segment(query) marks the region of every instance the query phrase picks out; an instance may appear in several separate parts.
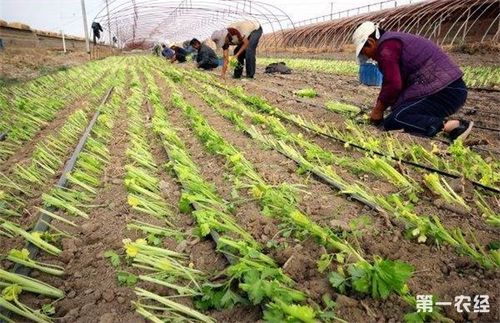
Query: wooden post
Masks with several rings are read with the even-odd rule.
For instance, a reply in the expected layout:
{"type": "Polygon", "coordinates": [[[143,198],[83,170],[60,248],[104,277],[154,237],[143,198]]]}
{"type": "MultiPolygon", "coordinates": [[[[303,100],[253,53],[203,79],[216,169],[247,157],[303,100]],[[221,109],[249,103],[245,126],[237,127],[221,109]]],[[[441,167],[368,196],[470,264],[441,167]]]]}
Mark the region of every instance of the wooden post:
{"type": "Polygon", "coordinates": [[[64,32],[61,28],[61,33],[63,45],[63,51],[64,53],[68,52],[66,50],[66,45],[64,32]]]}

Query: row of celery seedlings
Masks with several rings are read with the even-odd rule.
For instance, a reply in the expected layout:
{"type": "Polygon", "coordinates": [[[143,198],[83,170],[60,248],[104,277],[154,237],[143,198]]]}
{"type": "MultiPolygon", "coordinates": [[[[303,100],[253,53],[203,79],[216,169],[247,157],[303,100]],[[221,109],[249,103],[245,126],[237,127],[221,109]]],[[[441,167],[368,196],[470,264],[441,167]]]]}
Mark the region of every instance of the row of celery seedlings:
{"type": "MultiPolygon", "coordinates": [[[[261,98],[247,95],[239,88],[226,88],[231,94],[256,108],[261,112],[292,123],[307,130],[329,137],[342,137],[348,143],[344,146],[349,147],[349,142],[362,146],[372,152],[377,151],[387,151],[389,156],[396,156],[394,152],[400,152],[397,158],[403,158],[402,152],[409,149],[414,152],[418,151],[426,156],[425,160],[433,161],[430,166],[440,169],[442,164],[445,171],[449,171],[450,167],[448,162],[417,144],[412,144],[409,148],[386,133],[383,140],[376,138],[365,133],[357,125],[348,122],[348,127],[352,130],[341,134],[339,130],[329,127],[321,126],[311,121],[304,120],[300,117],[283,111],[269,104],[261,98]],[[353,133],[347,137],[347,133],[353,133]]],[[[460,160],[460,169],[483,169],[485,178],[489,178],[496,183],[500,178],[500,172],[494,170],[500,166],[499,162],[488,163],[478,154],[463,146],[462,141],[456,141],[449,149],[452,154],[452,160],[460,160]]],[[[372,153],[367,153],[367,157],[362,160],[366,162],[364,171],[375,172],[376,175],[381,175],[393,183],[403,187],[411,182],[410,190],[407,190],[408,196],[412,202],[417,202],[414,192],[420,190],[415,181],[396,173],[395,168],[382,158],[378,158],[372,153]]],[[[449,204],[458,206],[468,213],[472,207],[466,203],[463,198],[454,192],[444,178],[437,174],[432,173],[424,176],[424,184],[435,194],[439,196],[449,204]]],[[[496,227],[500,226],[500,215],[494,212],[488,204],[488,200],[499,201],[494,196],[490,196],[479,190],[474,190],[474,201],[486,223],[496,227]]],[[[329,161],[331,153],[319,153],[313,145],[306,148],[308,154],[318,158],[325,162],[329,161]]],[[[343,157],[335,160],[336,164],[352,168],[358,168],[359,163],[350,163],[343,157]]],[[[197,72],[189,74],[202,81],[212,83],[210,76],[197,72]]],[[[421,160],[412,153],[413,162],[421,160]]],[[[458,173],[456,169],[453,173],[458,173]]]]}
{"type": "MultiPolygon", "coordinates": [[[[149,98],[154,108],[153,131],[160,137],[170,159],[169,167],[173,170],[183,188],[180,203],[180,210],[184,212],[190,212],[195,219],[198,227],[198,234],[203,237],[215,232],[219,237],[215,240],[218,250],[230,256],[234,262],[222,272],[227,278],[222,281],[208,282],[195,288],[196,304],[203,309],[214,308],[218,309],[232,307],[239,303],[246,304],[248,299],[254,305],[265,305],[264,312],[264,320],[274,322],[284,321],[313,322],[322,315],[321,309],[303,304],[306,300],[306,295],[293,287],[294,283],[277,265],[273,259],[262,253],[262,248],[252,236],[237,224],[231,212],[230,204],[219,196],[215,188],[202,177],[198,168],[189,155],[182,141],[177,135],[168,119],[165,109],[161,103],[160,92],[151,75],[146,72],[150,91],[149,98]],[[233,291],[234,287],[238,287],[238,291],[233,291]]],[[[182,103],[182,98],[173,93],[172,99],[174,106],[182,103]]]]}
{"type": "MultiPolygon", "coordinates": [[[[337,138],[345,142],[347,147],[351,144],[356,144],[371,152],[379,152],[384,151],[386,156],[409,160],[418,163],[424,162],[424,165],[478,182],[486,186],[495,187],[500,181],[500,163],[497,159],[489,163],[479,154],[464,146],[462,141],[456,141],[443,152],[434,144],[431,151],[416,143],[408,143],[397,140],[389,133],[382,134],[379,138],[365,131],[358,125],[351,121],[346,121],[346,130],[342,131],[337,128],[326,125],[321,126],[311,121],[307,121],[295,115],[284,112],[271,106],[264,100],[260,98],[246,95],[238,88],[227,89],[234,95],[243,99],[247,102],[256,106],[266,112],[271,113],[280,118],[285,119],[300,126],[332,138],[337,138]],[[450,157],[445,159],[445,155],[450,157]]],[[[213,83],[213,77],[195,71],[192,75],[204,81],[213,83]]]]}
{"type": "MultiPolygon", "coordinates": [[[[314,148],[317,154],[311,156],[307,150],[310,144],[299,135],[291,136],[278,119],[271,116],[263,116],[255,112],[251,108],[233,101],[228,98],[224,100],[222,96],[212,89],[205,87],[204,91],[210,94],[206,102],[212,101],[212,106],[217,105],[217,109],[227,117],[237,123],[239,127],[246,131],[253,137],[280,151],[300,164],[302,168],[326,179],[345,194],[352,194],[363,197],[363,200],[368,201],[379,209],[403,221],[408,229],[408,232],[420,242],[425,242],[429,236],[434,238],[437,244],[445,242],[453,246],[460,252],[468,255],[486,268],[492,268],[500,266],[500,255],[498,249],[487,252],[474,240],[474,245],[467,242],[459,228],[448,230],[442,225],[436,216],[430,217],[418,216],[413,211],[414,197],[407,201],[399,194],[392,194],[387,197],[376,194],[366,186],[357,183],[351,184],[342,179],[333,169],[333,165],[326,160],[322,160],[317,156],[325,156],[329,153],[318,146],[314,148]],[[272,134],[280,139],[277,140],[264,136],[255,128],[246,126],[242,120],[240,114],[248,116],[257,124],[265,124],[272,134]],[[220,104],[230,107],[233,111],[223,112],[220,104]],[[306,152],[302,155],[292,144],[304,148],[306,152]],[[218,100],[214,101],[218,96],[218,100]]],[[[448,200],[467,207],[461,198],[448,186],[441,185],[437,174],[427,174],[425,178],[426,183],[442,194],[449,194],[448,200]],[[434,176],[434,182],[429,178],[434,176]]],[[[483,199],[482,204],[482,211],[493,213],[483,199]]],[[[486,219],[491,223],[496,218],[491,216],[486,219]]]]}
{"type": "MultiPolygon", "coordinates": [[[[96,196],[101,184],[99,180],[109,159],[109,153],[106,146],[112,136],[113,120],[116,115],[123,93],[123,82],[125,75],[125,71],[118,71],[113,83],[116,87],[116,91],[110,102],[101,107],[100,114],[83,149],[80,153],[75,166],[70,173],[62,175],[67,177],[69,183],[68,187],[55,187],[47,194],[43,194],[43,205],[37,209],[49,218],[71,226],[78,226],[73,220],[78,216],[88,218],[86,211],[90,209],[90,203],[96,196]]],[[[64,292],[39,280],[1,269],[0,284],[3,289],[0,306],[15,314],[35,322],[50,322],[51,318],[47,315],[55,313],[53,304],[44,304],[41,309],[35,310],[20,302],[20,296],[23,291],[58,299],[64,298],[64,292]]],[[[7,235],[20,236],[26,241],[48,254],[56,256],[60,254],[61,250],[57,245],[58,237],[70,235],[52,224],[47,223],[52,232],[27,231],[9,221],[5,221],[0,225],[7,235]]],[[[48,263],[44,263],[31,258],[28,249],[11,249],[5,257],[8,261],[51,275],[60,276],[64,275],[64,268],[48,263]]],[[[14,322],[9,317],[0,316],[5,322],[14,322]]]]}
{"type": "MultiPolygon", "coordinates": [[[[464,146],[462,141],[457,141],[448,147],[446,151],[442,149],[436,144],[432,142],[432,150],[428,150],[412,140],[409,143],[405,142],[399,142],[395,137],[388,133],[380,135],[369,133],[360,124],[350,119],[345,122],[345,130],[341,130],[335,127],[322,126],[330,138],[335,138],[343,142],[348,146],[352,144],[363,148],[371,152],[390,151],[390,156],[394,156],[400,159],[409,159],[416,163],[421,163],[424,159],[426,167],[432,167],[458,176],[462,174],[470,180],[478,182],[483,185],[498,189],[496,186],[500,181],[500,163],[496,161],[492,163],[487,161],[479,154],[469,148],[464,146]],[[444,155],[451,156],[448,158],[443,158],[444,155]]],[[[330,111],[352,117],[353,114],[357,114],[362,110],[355,106],[338,102],[326,102],[324,106],[318,106],[330,111]]]]}
{"type": "Polygon", "coordinates": [[[432,149],[430,150],[417,143],[396,140],[394,136],[389,133],[384,133],[377,137],[373,134],[366,131],[359,125],[351,121],[346,121],[346,131],[341,131],[332,127],[323,127],[323,130],[330,134],[347,142],[358,145],[370,151],[387,152],[389,156],[394,156],[400,159],[405,159],[449,173],[462,176],[469,180],[476,181],[486,186],[497,188],[500,181],[500,161],[496,160],[489,162],[484,159],[481,155],[467,147],[459,139],[445,149],[440,149],[437,144],[432,144],[432,149]]]}
{"type": "Polygon", "coordinates": [[[0,183],[2,191],[2,195],[0,198],[0,214],[4,217],[21,217],[24,209],[27,204],[27,199],[36,196],[39,187],[43,187],[47,180],[55,176],[58,170],[63,164],[66,156],[75,145],[86,126],[89,120],[84,108],[76,111],[69,116],[65,124],[54,135],[50,135],[42,141],[36,145],[29,163],[25,164],[20,163],[15,164],[10,175],[0,173],[0,183]]]}
{"type": "Polygon", "coordinates": [[[22,216],[23,211],[27,204],[27,199],[35,197],[39,194],[40,189],[48,180],[56,175],[58,170],[63,165],[65,158],[68,153],[78,140],[81,134],[84,130],[89,120],[87,116],[88,112],[92,110],[92,106],[97,103],[101,96],[114,80],[109,78],[91,91],[89,101],[82,108],[77,110],[69,116],[64,125],[58,130],[56,134],[50,134],[42,141],[36,145],[32,154],[31,159],[29,164],[17,163],[12,166],[9,173],[0,173],[0,217],[18,217],[22,216]]]}
{"type": "MultiPolygon", "coordinates": [[[[239,96],[265,113],[271,113],[302,127],[329,136],[342,137],[344,141],[353,143],[372,151],[389,151],[388,156],[397,156],[401,159],[405,159],[404,151],[410,151],[412,162],[429,161],[429,166],[455,174],[463,171],[464,177],[470,179],[481,172],[483,176],[479,182],[486,185],[500,181],[500,163],[496,161],[488,163],[478,154],[465,147],[461,141],[457,141],[447,149],[450,154],[450,162],[427,150],[419,144],[402,145],[400,141],[396,141],[389,135],[384,135],[384,140],[372,136],[362,131],[360,127],[352,122],[348,122],[349,131],[342,133],[338,130],[327,127],[322,127],[310,121],[306,121],[298,117],[282,112],[264,102],[258,102],[250,97],[245,98],[242,92],[239,96]]],[[[443,177],[435,173],[426,173],[423,177],[425,185],[435,194],[439,196],[449,204],[457,206],[469,213],[472,208],[466,201],[454,191],[443,177]]],[[[484,193],[477,188],[474,192],[474,203],[488,225],[500,227],[500,215],[494,212],[487,202],[487,199],[498,202],[498,198],[484,193]]],[[[435,152],[440,151],[434,145],[435,152]]]]}
{"type": "MultiPolygon", "coordinates": [[[[0,160],[4,161],[13,154],[26,142],[33,138],[48,122],[55,118],[56,114],[70,101],[82,96],[90,91],[95,92],[97,88],[102,89],[98,82],[105,74],[107,67],[104,65],[93,64],[80,71],[67,73],[69,74],[79,73],[79,78],[72,77],[66,82],[62,83],[57,90],[58,95],[53,95],[55,90],[50,88],[39,91],[34,96],[30,93],[16,96],[11,105],[6,106],[0,111],[5,117],[0,120],[0,132],[7,132],[7,140],[0,142],[0,160]]],[[[48,82],[53,82],[52,78],[45,81],[48,82]]]]}
{"type": "MultiPolygon", "coordinates": [[[[304,237],[310,235],[331,252],[338,265],[336,272],[330,274],[330,278],[343,293],[349,288],[361,293],[371,294],[375,298],[387,298],[392,292],[401,295],[409,304],[414,305],[416,301],[409,293],[406,283],[414,269],[408,264],[398,261],[385,260],[377,256],[371,262],[365,258],[348,242],[334,234],[331,230],[322,227],[311,221],[309,216],[300,211],[297,206],[297,198],[292,186],[285,183],[276,187],[268,184],[255,170],[250,162],[234,147],[228,143],[209,125],[201,114],[195,108],[184,101],[181,95],[175,88],[171,81],[167,80],[173,90],[172,99],[173,105],[182,110],[191,121],[191,126],[209,151],[225,157],[227,161],[235,182],[240,189],[248,189],[254,198],[261,203],[263,215],[277,218],[281,221],[289,224],[298,236],[304,237]]],[[[445,320],[439,313],[434,312],[435,318],[445,320]]],[[[418,314],[410,313],[408,319],[418,314]]]]}
{"type": "Polygon", "coordinates": [[[127,239],[123,240],[126,257],[133,267],[138,268],[142,273],[137,277],[127,273],[127,277],[132,277],[141,281],[166,287],[176,292],[175,296],[170,297],[157,294],[145,288],[138,287],[134,290],[139,299],[133,302],[137,312],[152,322],[177,321],[190,321],[215,322],[212,318],[197,311],[172,299],[182,297],[196,297],[201,295],[201,283],[206,280],[206,274],[190,266],[188,256],[160,246],[163,238],[184,238],[183,232],[173,229],[171,210],[165,202],[160,189],[160,182],[157,176],[160,171],[151,153],[146,128],[144,122],[143,105],[145,101],[145,95],[137,70],[133,69],[131,75],[132,79],[129,97],[126,102],[127,110],[129,143],[126,153],[129,162],[125,167],[126,173],[124,181],[128,194],[127,199],[130,206],[136,211],[159,219],[164,224],[159,226],[135,220],[128,223],[127,228],[140,231],[146,234],[146,238],[140,238],[134,241],[127,239]]]}
{"type": "MultiPolygon", "coordinates": [[[[93,69],[101,72],[101,68],[92,67],[83,65],[72,69],[43,77],[37,78],[32,81],[14,86],[4,88],[0,93],[0,97],[6,100],[1,102],[6,105],[0,106],[0,110],[6,108],[8,104],[14,105],[14,108],[23,107],[19,104],[24,100],[26,101],[34,99],[43,99],[47,93],[52,93],[55,91],[60,91],[62,87],[65,90],[60,92],[63,97],[74,94],[71,88],[64,87],[67,82],[76,84],[78,76],[90,74],[93,69]]],[[[8,112],[10,116],[15,114],[16,110],[14,109],[8,112]]]]}
{"type": "Polygon", "coordinates": [[[4,111],[7,110],[8,105],[19,98],[25,98],[31,96],[36,96],[41,97],[48,91],[54,91],[63,85],[64,82],[73,81],[77,75],[82,73],[87,67],[83,65],[72,69],[63,71],[36,78],[30,81],[1,88],[0,91],[0,111],[4,111]]]}
{"type": "Polygon", "coordinates": [[[54,73],[47,74],[33,79],[26,82],[18,83],[14,85],[3,87],[0,91],[0,96],[2,96],[9,100],[16,96],[25,94],[26,93],[38,93],[38,91],[49,90],[51,91],[56,90],[61,86],[63,82],[67,82],[69,78],[72,81],[78,79],[78,75],[79,75],[90,67],[100,65],[98,62],[90,61],[88,63],[73,67],[69,69],[62,69],[54,73]]]}

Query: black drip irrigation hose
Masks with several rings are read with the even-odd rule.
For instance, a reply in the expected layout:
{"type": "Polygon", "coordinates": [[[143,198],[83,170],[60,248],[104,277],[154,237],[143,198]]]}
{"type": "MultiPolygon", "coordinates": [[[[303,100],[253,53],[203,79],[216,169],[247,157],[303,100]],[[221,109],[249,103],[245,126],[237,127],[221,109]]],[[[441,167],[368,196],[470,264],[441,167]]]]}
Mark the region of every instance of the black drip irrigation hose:
{"type": "MultiPolygon", "coordinates": [[[[214,241],[217,246],[218,244],[219,238],[220,236],[216,231],[212,230],[210,230],[209,234],[210,238],[214,241]]],[[[232,256],[222,251],[223,255],[224,255],[228,262],[228,263],[232,265],[236,263],[236,259],[232,256]]],[[[196,202],[192,202],[191,204],[193,208],[193,209],[198,210],[202,208],[196,202]]],[[[164,146],[164,149],[166,153],[169,160],[172,160],[169,153],[168,148],[167,150],[164,146]]],[[[185,188],[184,183],[180,183],[183,188],[184,190],[185,188]]],[[[161,140],[164,140],[163,136],[160,135],[161,140]]]]}
{"type": "MultiPolygon", "coordinates": [[[[461,178],[462,176],[454,174],[441,170],[431,167],[423,165],[407,160],[401,159],[395,156],[386,155],[377,151],[371,150],[350,142],[325,133],[319,133],[314,129],[306,125],[300,124],[299,126],[311,131],[320,136],[326,137],[334,140],[344,144],[348,144],[348,145],[363,151],[372,153],[379,156],[392,159],[393,160],[422,169],[426,170],[430,172],[434,172],[447,177],[454,178],[461,178]]],[[[500,189],[488,186],[473,180],[465,178],[468,181],[474,185],[474,186],[482,188],[482,189],[496,193],[500,193],[500,189]]],[[[228,91],[227,87],[220,85],[216,83],[211,83],[211,85],[223,90],[228,91]]],[[[248,104],[254,105],[254,103],[248,100],[244,99],[248,104]]]]}
{"type": "MultiPolygon", "coordinates": [[[[75,165],[78,157],[84,146],[101,111],[100,107],[106,103],[114,87],[111,87],[105,95],[80,139],[70,158],[66,163],[61,175],[55,186],[60,187],[66,187],[67,183],[68,183],[67,174],[71,172],[75,165]]],[[[41,211],[38,216],[38,220],[32,231],[43,232],[47,231],[52,218],[41,211]]],[[[28,276],[32,269],[17,263],[16,263],[12,271],[17,274],[28,276]]],[[[30,254],[31,259],[35,258],[39,252],[39,248],[33,244],[28,242],[26,246],[30,254]]],[[[11,316],[11,311],[7,311],[0,307],[0,312],[7,317],[11,316]]],[[[51,207],[46,209],[51,212],[55,211],[55,208],[51,207]]],[[[5,322],[0,319],[0,323],[5,322]]]]}
{"type": "MultiPolygon", "coordinates": [[[[209,235],[211,238],[215,243],[217,246],[219,239],[220,235],[215,231],[214,230],[210,230],[209,235]]],[[[234,264],[236,263],[236,258],[222,251],[229,264],[233,265],[234,264]]],[[[149,101],[145,101],[148,108],[148,120],[151,120],[152,116],[151,115],[151,110],[149,101]]],[[[173,160],[170,154],[168,149],[162,145],[167,156],[169,160],[173,160]]],[[[193,209],[198,210],[202,208],[195,202],[191,203],[193,209]]],[[[162,142],[166,139],[160,134],[159,136],[162,142]]],[[[183,189],[185,189],[184,183],[180,183],[183,189]]]]}
{"type": "MultiPolygon", "coordinates": [[[[369,208],[385,214],[386,213],[383,209],[362,197],[357,194],[348,193],[348,200],[355,200],[369,207],[369,208]]],[[[307,171],[313,174],[325,183],[330,186],[338,190],[338,191],[342,191],[343,187],[339,185],[322,173],[313,169],[310,169],[307,171]]],[[[285,157],[293,161],[300,166],[302,163],[297,159],[291,156],[285,152],[278,148],[276,148],[276,151],[285,157]]],[[[245,132],[250,138],[255,139],[249,133],[245,131],[245,132]]]]}
{"type": "Polygon", "coordinates": [[[475,87],[470,87],[469,90],[474,90],[480,92],[492,92],[497,93],[495,92],[500,92],[500,90],[499,89],[491,88],[475,87]]]}
{"type": "MultiPolygon", "coordinates": [[[[315,130],[305,125],[301,126],[319,135],[323,136],[353,147],[363,151],[372,153],[379,156],[392,159],[393,160],[432,172],[437,173],[441,175],[453,178],[461,178],[462,176],[454,174],[431,167],[423,165],[407,160],[401,159],[395,156],[386,155],[377,151],[367,149],[361,146],[325,133],[319,133],[315,130]]],[[[470,179],[464,178],[471,182],[475,186],[477,186],[489,191],[500,193],[500,190],[496,188],[487,186],[476,181],[470,179]]]]}
{"type": "Polygon", "coordinates": [[[486,130],[494,132],[500,132],[500,129],[496,128],[492,128],[488,127],[475,124],[474,123],[474,127],[480,129],[486,130]]]}

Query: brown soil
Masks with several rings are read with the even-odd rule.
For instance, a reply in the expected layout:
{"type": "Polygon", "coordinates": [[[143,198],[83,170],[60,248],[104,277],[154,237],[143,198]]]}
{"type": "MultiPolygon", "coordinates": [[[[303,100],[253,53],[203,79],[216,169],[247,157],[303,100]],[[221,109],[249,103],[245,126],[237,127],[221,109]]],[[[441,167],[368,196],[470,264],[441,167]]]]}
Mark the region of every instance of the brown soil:
{"type": "MultiPolygon", "coordinates": [[[[297,288],[308,294],[312,301],[320,303],[322,295],[334,292],[328,283],[326,275],[318,272],[316,263],[322,254],[326,253],[325,249],[311,241],[301,241],[291,238],[284,238],[277,226],[280,221],[276,219],[266,217],[260,214],[260,206],[250,198],[247,192],[240,191],[240,197],[235,200],[231,195],[233,185],[227,181],[224,172],[224,159],[207,153],[199,141],[190,129],[189,124],[180,109],[168,109],[170,122],[176,125],[176,130],[181,138],[187,145],[193,159],[199,166],[204,178],[216,184],[217,191],[227,200],[236,203],[234,215],[239,224],[264,246],[272,240],[277,243],[279,247],[264,248],[264,251],[274,258],[288,276],[297,282],[297,288]]],[[[230,141],[239,139],[248,142],[249,139],[231,130],[231,126],[216,125],[217,130],[227,128],[227,133],[224,137],[230,141]]],[[[284,161],[281,155],[273,155],[277,160],[272,171],[267,172],[277,175],[281,173],[285,176],[291,176],[289,172],[281,172],[280,168],[284,161]]],[[[184,95],[189,96],[189,101],[208,114],[210,114],[210,109],[203,104],[198,98],[185,91],[184,95]]],[[[266,162],[256,163],[262,174],[266,162]]],[[[273,177],[273,184],[283,183],[273,177]]],[[[251,157],[258,156],[258,149],[251,157]]],[[[218,119],[222,123],[226,123],[226,120],[218,119]]],[[[248,150],[245,150],[245,156],[247,156],[248,150]]],[[[323,195],[330,193],[326,191],[323,195]]]]}
{"type": "Polygon", "coordinates": [[[38,49],[6,49],[0,52],[0,80],[8,84],[18,82],[22,82],[47,74],[51,73],[63,68],[68,68],[85,62],[89,60],[88,54],[81,52],[70,52],[66,53],[36,48],[38,49]]]}

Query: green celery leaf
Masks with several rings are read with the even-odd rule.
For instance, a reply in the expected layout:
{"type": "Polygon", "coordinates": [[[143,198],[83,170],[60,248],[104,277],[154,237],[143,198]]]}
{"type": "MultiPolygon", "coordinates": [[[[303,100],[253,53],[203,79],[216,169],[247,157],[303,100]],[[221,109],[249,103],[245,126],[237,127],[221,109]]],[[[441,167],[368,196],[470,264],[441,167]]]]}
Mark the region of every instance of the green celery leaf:
{"type": "Polygon", "coordinates": [[[109,258],[109,259],[111,263],[115,268],[119,266],[120,266],[121,262],[120,257],[117,253],[112,250],[109,250],[104,253],[104,257],[109,258]]]}
{"type": "Polygon", "coordinates": [[[343,294],[346,292],[346,288],[347,282],[345,277],[341,273],[335,272],[331,272],[328,276],[329,281],[332,286],[337,289],[343,294]]]}
{"type": "Polygon", "coordinates": [[[134,275],[127,272],[122,272],[122,271],[117,273],[117,277],[118,281],[121,286],[130,286],[136,284],[138,280],[138,277],[134,275]]]}

